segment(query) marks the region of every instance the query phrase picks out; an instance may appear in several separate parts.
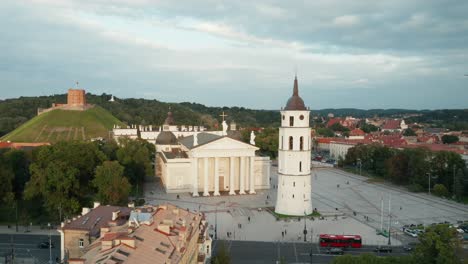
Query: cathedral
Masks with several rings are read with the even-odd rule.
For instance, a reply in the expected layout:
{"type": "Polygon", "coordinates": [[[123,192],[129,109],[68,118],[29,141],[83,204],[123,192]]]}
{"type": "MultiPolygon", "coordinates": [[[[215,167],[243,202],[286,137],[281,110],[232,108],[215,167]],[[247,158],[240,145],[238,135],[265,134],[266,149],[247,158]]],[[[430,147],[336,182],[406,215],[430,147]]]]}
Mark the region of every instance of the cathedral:
{"type": "Polygon", "coordinates": [[[155,141],[156,149],[156,174],[161,180],[167,193],[179,193],[188,192],[195,196],[210,196],[248,194],[255,194],[257,189],[270,189],[270,161],[269,157],[256,156],[256,152],[259,148],[255,146],[252,137],[250,144],[237,140],[227,135],[227,123],[223,120],[223,129],[220,133],[200,132],[194,131],[187,136],[177,137],[173,131],[174,119],[170,111],[161,131],[157,134],[155,141]]]}
{"type": "Polygon", "coordinates": [[[298,216],[308,215],[312,213],[311,188],[311,174],[310,170],[311,164],[311,131],[309,121],[310,110],[306,108],[303,100],[299,95],[297,76],[294,81],[293,93],[287,102],[285,108],[281,110],[281,126],[279,129],[278,171],[278,184],[277,199],[275,209],[276,213],[285,215],[298,216]]]}

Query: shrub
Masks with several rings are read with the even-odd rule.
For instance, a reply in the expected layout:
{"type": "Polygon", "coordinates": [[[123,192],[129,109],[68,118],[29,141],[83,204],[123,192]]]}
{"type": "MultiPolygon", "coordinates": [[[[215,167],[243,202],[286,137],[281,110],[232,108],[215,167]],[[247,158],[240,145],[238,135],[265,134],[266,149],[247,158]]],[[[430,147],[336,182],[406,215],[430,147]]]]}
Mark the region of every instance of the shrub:
{"type": "Polygon", "coordinates": [[[422,192],[426,190],[419,184],[412,184],[408,186],[408,190],[412,192],[422,192]]]}
{"type": "Polygon", "coordinates": [[[433,192],[436,196],[443,197],[448,197],[449,195],[449,193],[446,187],[442,184],[436,184],[435,186],[434,184],[433,192]]]}

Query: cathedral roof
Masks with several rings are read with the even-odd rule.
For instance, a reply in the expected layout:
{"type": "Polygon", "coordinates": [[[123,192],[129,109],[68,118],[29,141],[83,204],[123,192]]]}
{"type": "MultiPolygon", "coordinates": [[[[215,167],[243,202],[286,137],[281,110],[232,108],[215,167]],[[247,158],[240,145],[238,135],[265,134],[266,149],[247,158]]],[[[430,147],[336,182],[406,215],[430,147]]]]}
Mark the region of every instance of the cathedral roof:
{"type": "Polygon", "coordinates": [[[178,141],[176,137],[172,132],[168,131],[163,131],[161,132],[160,132],[156,139],[156,144],[161,145],[177,145],[178,143],[178,141]]]}
{"type": "Polygon", "coordinates": [[[297,76],[296,76],[294,81],[293,94],[289,99],[287,102],[286,107],[283,109],[286,110],[307,110],[304,103],[303,99],[300,96],[299,97],[297,76]]]}
{"type": "MultiPolygon", "coordinates": [[[[198,145],[197,146],[205,144],[218,139],[222,137],[220,136],[208,133],[198,133],[197,136],[198,145]]],[[[189,149],[191,149],[195,147],[193,143],[194,143],[194,136],[192,135],[193,136],[189,136],[179,139],[179,141],[180,143],[185,146],[189,149]]]]}

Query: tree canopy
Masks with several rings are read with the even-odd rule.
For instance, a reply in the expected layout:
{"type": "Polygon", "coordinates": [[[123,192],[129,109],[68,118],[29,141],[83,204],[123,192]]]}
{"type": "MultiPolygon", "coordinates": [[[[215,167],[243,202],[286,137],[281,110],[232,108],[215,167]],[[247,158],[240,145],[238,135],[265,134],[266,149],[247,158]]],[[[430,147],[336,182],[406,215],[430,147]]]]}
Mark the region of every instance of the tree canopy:
{"type": "Polygon", "coordinates": [[[131,187],[131,186],[128,180],[123,174],[125,168],[116,161],[106,161],[101,165],[96,168],[95,177],[92,182],[93,186],[97,188],[97,197],[100,202],[104,204],[121,205],[125,205],[128,201],[128,197],[131,187]]]}

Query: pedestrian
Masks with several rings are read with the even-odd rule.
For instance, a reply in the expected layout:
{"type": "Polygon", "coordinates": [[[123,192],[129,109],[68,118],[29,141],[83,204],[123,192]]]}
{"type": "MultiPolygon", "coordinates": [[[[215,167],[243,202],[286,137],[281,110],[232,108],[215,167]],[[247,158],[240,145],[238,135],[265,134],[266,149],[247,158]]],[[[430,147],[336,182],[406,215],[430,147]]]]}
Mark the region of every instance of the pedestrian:
{"type": "Polygon", "coordinates": [[[282,236],[284,239],[284,232],[282,230],[282,236]]]}
{"type": "Polygon", "coordinates": [[[287,234],[287,230],[284,231],[285,235],[287,234]]]}
{"type": "Polygon", "coordinates": [[[267,195],[267,201],[269,199],[269,195],[267,195]]]}
{"type": "Polygon", "coordinates": [[[400,210],[402,210],[402,207],[400,205],[400,210]]]}
{"type": "Polygon", "coordinates": [[[250,216],[248,216],[248,220],[250,223],[250,216]]]}

